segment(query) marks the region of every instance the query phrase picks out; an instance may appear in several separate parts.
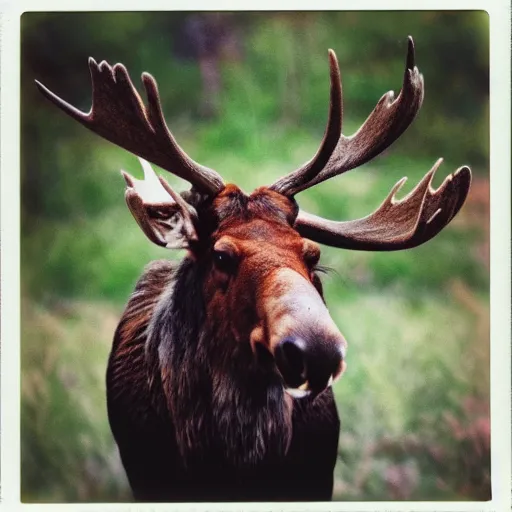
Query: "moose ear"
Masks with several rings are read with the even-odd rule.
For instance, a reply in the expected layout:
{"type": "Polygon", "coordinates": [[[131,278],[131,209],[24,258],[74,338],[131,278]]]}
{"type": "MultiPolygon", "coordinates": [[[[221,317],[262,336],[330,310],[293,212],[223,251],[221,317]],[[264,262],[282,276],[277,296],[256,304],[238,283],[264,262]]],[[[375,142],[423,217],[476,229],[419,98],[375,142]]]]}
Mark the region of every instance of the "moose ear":
{"type": "Polygon", "coordinates": [[[139,180],[122,170],[121,172],[127,184],[125,195],[126,202],[132,214],[142,230],[149,239],[157,245],[171,249],[189,248],[189,242],[197,239],[197,234],[194,225],[194,219],[198,217],[196,210],[183,199],[181,195],[175,192],[163,178],[156,175],[148,162],[139,157],[144,173],[144,180],[139,180]]]}

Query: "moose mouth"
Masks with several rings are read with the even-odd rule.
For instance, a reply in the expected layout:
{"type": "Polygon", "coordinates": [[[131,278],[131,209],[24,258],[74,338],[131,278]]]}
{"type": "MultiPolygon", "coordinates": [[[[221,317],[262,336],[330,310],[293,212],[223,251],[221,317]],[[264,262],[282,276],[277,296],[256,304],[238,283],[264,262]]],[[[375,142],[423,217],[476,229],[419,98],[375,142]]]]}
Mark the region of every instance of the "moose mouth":
{"type": "Polygon", "coordinates": [[[347,364],[343,361],[341,370],[339,374],[335,377],[331,375],[326,385],[323,389],[317,390],[311,389],[308,381],[297,387],[290,387],[285,384],[283,387],[285,392],[293,398],[298,399],[313,395],[313,396],[317,396],[321,394],[331,387],[343,374],[347,364]]]}
{"type": "Polygon", "coordinates": [[[331,387],[336,380],[341,376],[346,367],[344,347],[338,347],[334,344],[326,350],[325,348],[320,351],[315,347],[308,346],[305,341],[297,337],[287,337],[276,347],[274,356],[277,369],[284,383],[284,389],[291,397],[299,399],[308,396],[316,397],[331,387]]]}
{"type": "Polygon", "coordinates": [[[316,397],[328,390],[335,382],[339,380],[345,371],[346,367],[345,354],[345,348],[341,350],[342,356],[341,360],[337,368],[331,373],[324,373],[325,377],[319,379],[312,375],[309,379],[305,367],[302,367],[300,373],[291,374],[288,367],[280,362],[280,358],[271,352],[267,346],[257,341],[253,346],[259,365],[266,367],[276,374],[281,382],[283,391],[294,399],[301,399],[307,397],[316,397]]]}
{"type": "Polygon", "coordinates": [[[332,374],[323,390],[314,392],[309,386],[309,382],[305,382],[300,386],[296,388],[285,386],[284,387],[285,392],[294,398],[299,399],[314,394],[314,395],[319,395],[333,385],[334,379],[332,374]]]}
{"type": "Polygon", "coordinates": [[[311,394],[311,390],[307,388],[308,383],[304,383],[303,385],[297,388],[291,388],[284,386],[283,390],[293,398],[298,399],[303,398],[311,394]]]}

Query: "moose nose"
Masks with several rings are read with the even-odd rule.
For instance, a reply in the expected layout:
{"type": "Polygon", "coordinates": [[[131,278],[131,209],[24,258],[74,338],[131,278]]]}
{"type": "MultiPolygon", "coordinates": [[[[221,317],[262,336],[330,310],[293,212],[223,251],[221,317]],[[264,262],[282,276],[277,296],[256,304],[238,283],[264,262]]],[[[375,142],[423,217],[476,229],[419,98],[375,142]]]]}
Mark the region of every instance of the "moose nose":
{"type": "Polygon", "coordinates": [[[317,395],[327,388],[341,373],[344,365],[344,346],[339,343],[326,340],[318,340],[314,343],[310,343],[299,337],[287,337],[278,344],[275,350],[275,358],[277,367],[285,382],[285,386],[292,396],[300,397],[310,393],[317,395]]]}

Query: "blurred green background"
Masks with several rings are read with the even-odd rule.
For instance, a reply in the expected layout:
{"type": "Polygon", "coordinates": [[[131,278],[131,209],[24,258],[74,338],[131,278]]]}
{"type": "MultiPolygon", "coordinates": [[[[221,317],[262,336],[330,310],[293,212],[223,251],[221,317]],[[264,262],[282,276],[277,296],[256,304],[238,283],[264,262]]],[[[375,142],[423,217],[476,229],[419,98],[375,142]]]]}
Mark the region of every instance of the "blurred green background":
{"type": "MultiPolygon", "coordinates": [[[[454,221],[440,235],[420,248],[396,253],[366,253],[324,248],[322,262],[333,269],[324,279],[326,297],[335,320],[349,342],[348,371],[335,388],[342,424],[334,493],[335,500],[481,500],[490,498],[489,339],[489,234],[488,15],[484,12],[398,12],[26,13],[21,17],[22,270],[21,423],[22,500],[32,502],[65,501],[124,501],[132,499],[106,418],[104,374],[114,329],[138,275],[150,260],[183,256],[154,246],[143,236],[124,203],[124,182],[118,170],[124,169],[138,177],[142,175],[137,158],[93,134],[52,106],[35,88],[34,78],[85,112],[90,109],[91,91],[87,57],[125,64],[141,92],[140,73],[147,70],[157,79],[168,124],[179,142],[195,160],[215,169],[247,191],[271,182],[311,158],[321,141],[327,116],[329,87],[327,49],[334,48],[340,62],[344,96],[344,134],[353,134],[386,91],[401,89],[408,34],[415,38],[418,65],[426,80],[425,104],[412,126],[390,149],[367,165],[298,195],[299,204],[308,211],[335,219],[350,219],[370,214],[402,176],[410,177],[401,195],[408,193],[440,156],[445,158],[433,185],[464,163],[472,167],[474,179],[468,201],[454,221]]],[[[185,183],[165,173],[171,184],[182,190],[185,183]]]]}

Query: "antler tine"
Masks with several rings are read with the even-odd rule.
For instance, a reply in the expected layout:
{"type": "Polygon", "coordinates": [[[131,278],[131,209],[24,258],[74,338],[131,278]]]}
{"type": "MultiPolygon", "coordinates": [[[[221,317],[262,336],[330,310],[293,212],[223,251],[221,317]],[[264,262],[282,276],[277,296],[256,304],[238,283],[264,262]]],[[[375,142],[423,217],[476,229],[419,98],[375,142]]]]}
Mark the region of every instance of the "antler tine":
{"type": "Polygon", "coordinates": [[[306,184],[312,179],[324,168],[332,154],[341,136],[343,107],[342,100],[342,89],[339,66],[335,52],[329,48],[330,80],[330,101],[328,119],[327,125],[322,142],[317,152],[313,158],[301,167],[288,175],[283,177],[275,183],[270,188],[286,195],[294,195],[299,187],[306,184]]]}
{"type": "MultiPolygon", "coordinates": [[[[314,171],[303,173],[300,169],[281,179],[269,187],[287,196],[292,196],[321,182],[359,166],[369,161],[386,149],[405,131],[414,119],[422,105],[424,94],[424,87],[423,78],[415,64],[415,55],[413,38],[408,36],[408,49],[402,89],[395,100],[393,90],[383,95],[372,112],[357,132],[348,138],[341,134],[341,85],[340,96],[339,119],[330,117],[326,134],[331,132],[330,124],[335,123],[339,124],[340,135],[337,144],[329,156],[327,163],[320,169],[314,164],[314,171]],[[309,180],[302,179],[306,174],[309,180]]],[[[321,149],[319,153],[323,161],[328,152],[321,149]]],[[[333,134],[339,128],[332,128],[333,134]]]]}
{"type": "Polygon", "coordinates": [[[469,167],[463,166],[446,178],[437,190],[432,189],[431,185],[434,175],[443,160],[439,159],[433,167],[410,193],[401,200],[397,201],[395,195],[408,178],[402,178],[392,189],[388,196],[377,210],[367,217],[350,221],[338,222],[324,219],[300,210],[295,226],[301,235],[321,243],[335,247],[357,250],[376,251],[390,251],[408,249],[421,245],[435,236],[449,223],[461,208],[467,196],[471,182],[471,172],[469,167]]]}
{"type": "Polygon", "coordinates": [[[125,67],[121,63],[111,67],[105,60],[98,65],[93,58],[89,58],[89,66],[91,75],[93,94],[92,107],[88,113],[84,113],[60,98],[36,80],[36,85],[46,97],[67,114],[95,133],[115,144],[131,152],[188,181],[199,191],[208,195],[214,195],[224,188],[224,182],[218,173],[193,161],[180,147],[167,127],[162,111],[157,84],[154,78],[149,73],[142,73],[142,79],[148,100],[148,107],[146,107],[134,86],[125,67]]]}

